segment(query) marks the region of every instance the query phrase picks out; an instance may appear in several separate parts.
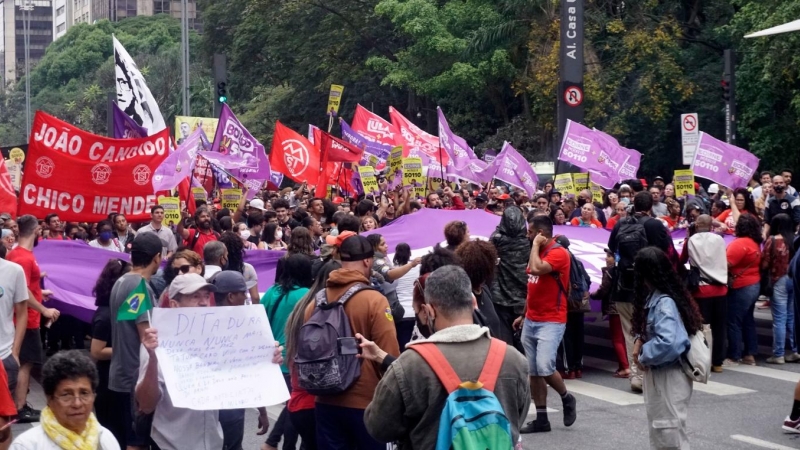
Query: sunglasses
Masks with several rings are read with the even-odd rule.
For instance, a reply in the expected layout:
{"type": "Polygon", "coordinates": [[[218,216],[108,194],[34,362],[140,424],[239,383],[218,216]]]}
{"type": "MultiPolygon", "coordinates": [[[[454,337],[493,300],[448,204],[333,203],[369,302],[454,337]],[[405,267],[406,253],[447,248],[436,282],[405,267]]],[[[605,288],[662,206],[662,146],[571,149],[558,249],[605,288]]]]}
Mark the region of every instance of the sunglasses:
{"type": "Polygon", "coordinates": [[[188,273],[192,266],[188,264],[184,264],[186,265],[182,265],[177,269],[181,272],[180,273],[184,274],[188,273]]]}

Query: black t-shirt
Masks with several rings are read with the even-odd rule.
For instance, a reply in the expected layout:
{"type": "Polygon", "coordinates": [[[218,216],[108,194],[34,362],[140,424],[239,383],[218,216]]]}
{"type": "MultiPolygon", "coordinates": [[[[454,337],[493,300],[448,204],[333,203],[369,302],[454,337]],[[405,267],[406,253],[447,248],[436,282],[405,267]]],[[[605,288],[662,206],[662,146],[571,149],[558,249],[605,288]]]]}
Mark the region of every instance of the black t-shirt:
{"type": "Polygon", "coordinates": [[[258,245],[260,242],[260,236],[256,235],[252,235],[248,237],[247,240],[248,241],[256,245],[258,245]]]}
{"type": "Polygon", "coordinates": [[[479,317],[485,322],[483,325],[488,327],[493,337],[504,341],[508,344],[513,345],[513,336],[510,329],[502,324],[495,310],[490,291],[486,285],[483,285],[481,293],[476,296],[478,307],[479,317]]]}
{"type": "MultiPolygon", "coordinates": [[[[110,308],[101,306],[97,308],[92,320],[92,338],[106,342],[107,347],[112,347],[112,340],[111,319],[110,308]]],[[[99,385],[103,388],[107,388],[108,384],[110,364],[111,360],[103,360],[96,363],[98,371],[99,385]]]]}
{"type": "Polygon", "coordinates": [[[397,219],[395,218],[390,219],[385,217],[380,220],[380,227],[383,227],[393,222],[393,221],[397,219]]]}

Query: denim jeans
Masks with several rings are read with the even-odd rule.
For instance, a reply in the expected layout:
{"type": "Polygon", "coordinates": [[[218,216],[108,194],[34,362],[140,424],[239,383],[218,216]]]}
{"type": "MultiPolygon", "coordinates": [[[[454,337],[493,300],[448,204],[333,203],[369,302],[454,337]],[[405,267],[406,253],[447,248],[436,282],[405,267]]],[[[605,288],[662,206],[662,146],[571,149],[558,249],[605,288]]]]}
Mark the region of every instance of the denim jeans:
{"type": "Polygon", "coordinates": [[[761,284],[757,282],[751,285],[729,290],[728,297],[728,358],[737,361],[744,356],[750,355],[754,356],[758,354],[758,346],[754,316],[755,304],[758,298],[761,284]]]}
{"type": "Polygon", "coordinates": [[[770,304],[773,317],[773,355],[776,357],[784,356],[786,345],[786,340],[788,336],[790,347],[793,353],[797,353],[797,346],[795,341],[794,304],[794,299],[789,300],[788,293],[789,289],[787,289],[792,282],[785,274],[774,283],[772,298],[770,304]]]}

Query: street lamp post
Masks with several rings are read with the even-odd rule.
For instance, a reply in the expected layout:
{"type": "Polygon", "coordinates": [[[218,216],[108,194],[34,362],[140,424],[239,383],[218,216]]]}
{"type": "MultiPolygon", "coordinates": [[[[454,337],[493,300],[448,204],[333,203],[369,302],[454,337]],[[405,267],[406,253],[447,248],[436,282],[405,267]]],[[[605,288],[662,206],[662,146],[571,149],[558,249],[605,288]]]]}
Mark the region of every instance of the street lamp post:
{"type": "Polygon", "coordinates": [[[30,99],[31,97],[30,88],[30,22],[31,14],[34,8],[33,0],[25,0],[24,3],[20,7],[23,17],[24,42],[25,60],[25,76],[26,80],[25,85],[26,109],[26,136],[30,137],[31,119],[31,106],[30,99]]]}
{"type": "Polygon", "coordinates": [[[190,101],[189,68],[189,44],[188,37],[189,31],[188,8],[188,0],[182,0],[182,15],[181,19],[182,27],[182,74],[183,92],[182,96],[183,102],[183,115],[187,116],[191,116],[190,101]]]}

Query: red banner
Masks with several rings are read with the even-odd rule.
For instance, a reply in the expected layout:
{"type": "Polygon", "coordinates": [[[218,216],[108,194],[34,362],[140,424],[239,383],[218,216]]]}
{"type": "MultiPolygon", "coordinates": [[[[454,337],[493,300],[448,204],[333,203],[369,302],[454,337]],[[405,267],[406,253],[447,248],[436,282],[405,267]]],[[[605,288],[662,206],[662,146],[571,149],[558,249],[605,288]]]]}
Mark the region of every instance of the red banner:
{"type": "Polygon", "coordinates": [[[398,137],[397,129],[394,125],[363,107],[359,104],[354,115],[351,128],[370,141],[375,142],[379,142],[386,145],[395,146],[395,141],[398,137]]]}
{"type": "Polygon", "coordinates": [[[14,216],[17,208],[17,197],[12,182],[10,174],[5,164],[5,160],[0,156],[0,213],[8,212],[14,216]]]}
{"type": "Polygon", "coordinates": [[[439,138],[424,131],[414,124],[392,107],[390,107],[390,119],[398,131],[395,136],[394,146],[403,146],[403,157],[421,157],[426,165],[429,160],[434,160],[440,162],[443,166],[447,165],[449,158],[446,152],[440,149],[439,138]]]}
{"type": "Polygon", "coordinates": [[[306,181],[312,186],[316,185],[320,174],[321,159],[319,150],[304,137],[277,121],[275,127],[272,145],[269,157],[272,171],[282,173],[299,183],[306,181]]]}
{"type": "Polygon", "coordinates": [[[57,213],[63,221],[75,221],[96,222],[107,219],[109,213],[123,213],[132,222],[148,220],[150,216],[150,208],[157,203],[151,180],[152,174],[168,155],[169,143],[169,128],[154,135],[138,139],[113,139],[88,133],[40,111],[35,115],[27,157],[28,164],[22,180],[19,205],[19,215],[30,214],[43,219],[48,213],[57,213]]]}
{"type": "Polygon", "coordinates": [[[364,150],[357,147],[349,143],[335,137],[323,131],[316,127],[313,130],[314,141],[323,156],[323,161],[332,162],[349,162],[358,163],[361,159],[364,150]]]}

